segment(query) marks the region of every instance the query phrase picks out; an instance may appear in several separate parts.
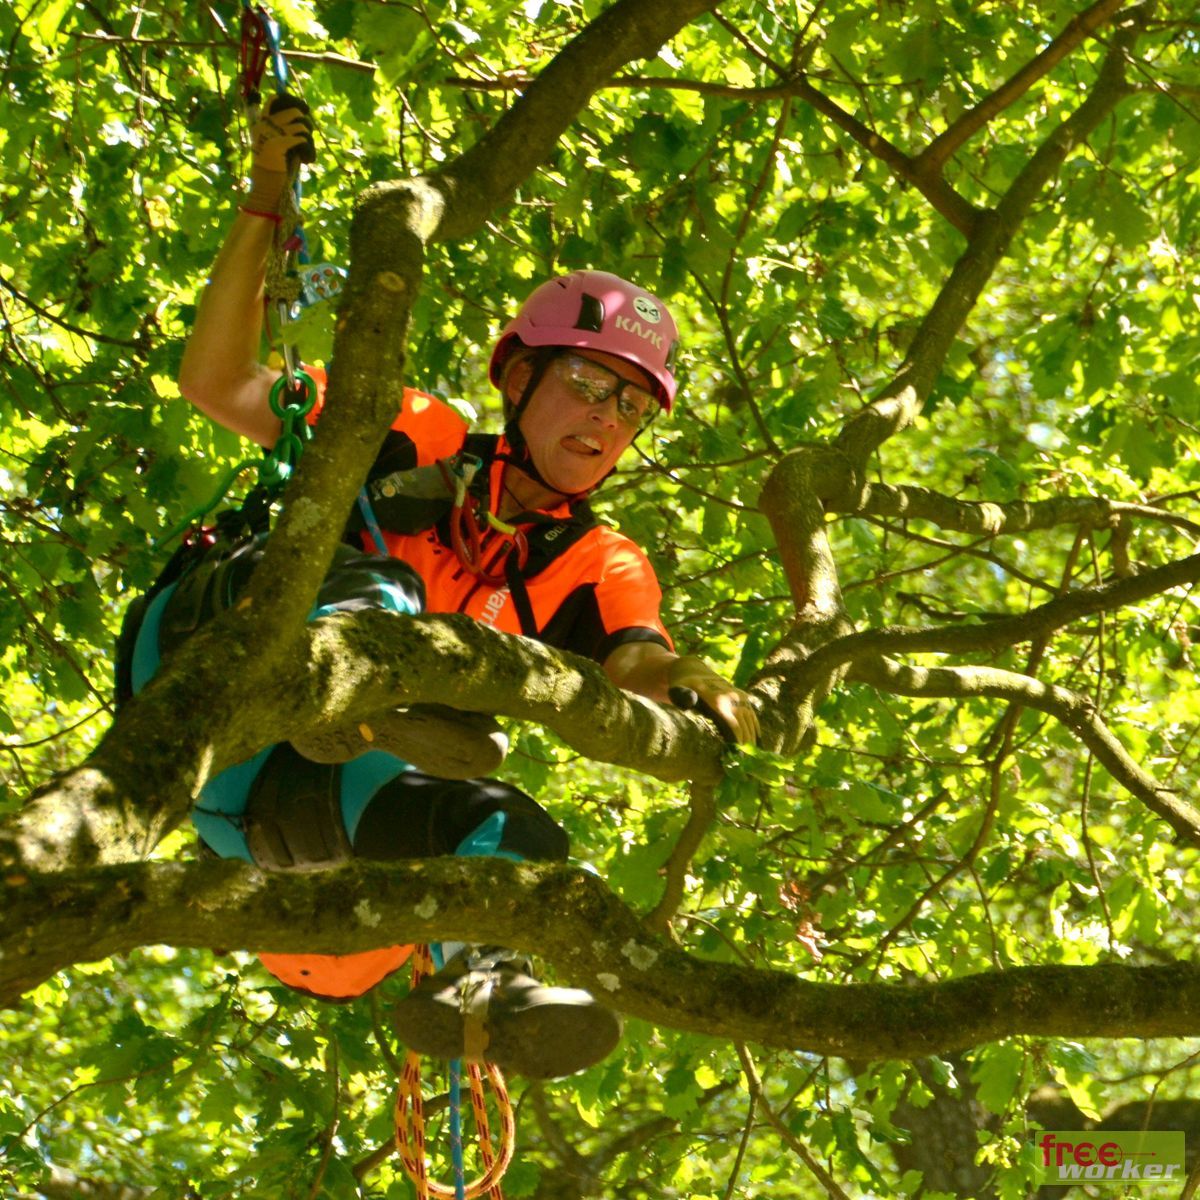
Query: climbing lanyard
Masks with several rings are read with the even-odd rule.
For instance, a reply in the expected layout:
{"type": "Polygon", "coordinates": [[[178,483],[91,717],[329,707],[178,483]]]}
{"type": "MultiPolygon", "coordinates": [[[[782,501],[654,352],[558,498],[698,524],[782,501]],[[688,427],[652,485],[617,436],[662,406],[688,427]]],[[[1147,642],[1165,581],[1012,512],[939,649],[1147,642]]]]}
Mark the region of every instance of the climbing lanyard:
{"type": "MultiPolygon", "coordinates": [[[[258,458],[244,458],[225,473],[209,500],[193,509],[180,522],[153,542],[160,547],[196,524],[221,503],[243,473],[255,467],[259,475],[250,496],[257,498],[254,509],[269,505],[283,489],[312,433],[306,419],[316,402],[316,382],[297,364],[294,346],[284,343],[281,348],[283,374],[269,393],[270,410],[282,421],[281,433],[273,448],[258,458]]],[[[320,275],[324,293],[309,300],[303,298],[312,290],[298,281],[294,269],[297,260],[305,262],[307,255],[299,219],[299,160],[292,164],[288,206],[281,220],[268,271],[268,295],[276,304],[281,325],[291,317],[297,302],[313,302],[338,292],[343,272],[324,263],[307,269],[307,275],[320,275]]],[[[242,0],[240,71],[241,90],[248,120],[256,120],[261,102],[260,89],[267,62],[271,63],[278,95],[285,94],[290,75],[281,47],[281,29],[265,7],[242,0]]],[[[204,537],[202,530],[193,539],[204,537]]]]}
{"type": "MultiPolygon", "coordinates": [[[[428,1178],[420,1055],[410,1050],[404,1063],[395,1108],[396,1139],[403,1167],[416,1188],[418,1200],[473,1200],[484,1196],[491,1200],[503,1200],[500,1181],[512,1159],[515,1142],[515,1117],[502,1074],[494,1063],[467,1063],[467,1071],[473,1116],[479,1141],[479,1156],[483,1174],[471,1181],[466,1181],[461,1129],[461,1063],[456,1060],[450,1067],[450,1136],[455,1184],[451,1189],[428,1178]],[[498,1148],[493,1148],[483,1082],[485,1073],[496,1101],[501,1123],[498,1148]]],[[[413,956],[413,988],[434,969],[431,947],[418,946],[413,956]]]]}

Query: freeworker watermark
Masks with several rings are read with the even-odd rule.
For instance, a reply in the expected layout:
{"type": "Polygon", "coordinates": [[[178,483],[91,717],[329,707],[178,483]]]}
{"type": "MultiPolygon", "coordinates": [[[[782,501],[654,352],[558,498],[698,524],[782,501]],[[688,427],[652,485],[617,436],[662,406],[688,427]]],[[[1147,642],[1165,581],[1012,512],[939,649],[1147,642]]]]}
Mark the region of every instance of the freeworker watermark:
{"type": "Polygon", "coordinates": [[[1037,1160],[1042,1167],[1042,1185],[1074,1185],[1082,1182],[1126,1185],[1139,1184],[1150,1185],[1185,1179],[1183,1132],[1112,1132],[1095,1130],[1091,1131],[1046,1131],[1036,1135],[1037,1160]]]}

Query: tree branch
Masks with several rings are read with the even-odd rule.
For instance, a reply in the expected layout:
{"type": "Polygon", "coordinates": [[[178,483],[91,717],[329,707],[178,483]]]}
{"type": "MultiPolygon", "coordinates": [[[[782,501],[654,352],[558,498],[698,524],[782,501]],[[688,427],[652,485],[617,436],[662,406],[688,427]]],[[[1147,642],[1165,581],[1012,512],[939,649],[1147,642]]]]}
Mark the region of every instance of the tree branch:
{"type": "MultiPolygon", "coordinates": [[[[963,197],[934,169],[926,169],[887,139],[867,126],[813,86],[806,77],[788,77],[779,84],[757,87],[740,87],[714,81],[681,79],[667,76],[621,75],[604,82],[603,88],[631,88],[677,90],[753,102],[792,98],[799,99],[827,117],[873,156],[885,164],[897,178],[917,188],[937,211],[965,235],[970,235],[980,211],[963,197]]],[[[445,82],[461,88],[475,90],[510,90],[527,85],[528,77],[508,76],[494,82],[452,77],[445,82]]]]}
{"type": "Polygon", "coordinates": [[[438,176],[449,195],[448,209],[437,231],[438,240],[454,240],[472,233],[547,157],[576,114],[584,108],[592,95],[628,62],[650,57],[683,26],[716,7],[718,0],[617,0],[564,48],[494,127],[438,176]]]}
{"type": "Polygon", "coordinates": [[[847,514],[925,520],[943,528],[977,535],[996,536],[1069,526],[1115,529],[1123,517],[1171,525],[1200,538],[1200,524],[1157,506],[1118,501],[1096,496],[1064,496],[1035,501],[962,501],[923,487],[866,483],[859,495],[850,499],[845,492],[826,499],[826,510],[847,514]]]}
{"type": "Polygon", "coordinates": [[[210,775],[313,726],[354,723],[406,703],[438,702],[471,711],[499,712],[550,727],[588,758],[645,770],[667,781],[694,780],[703,785],[719,780],[724,744],[709,723],[697,717],[615,688],[597,664],[528,639],[498,633],[466,616],[367,611],[325,618],[305,627],[287,655],[278,659],[263,684],[242,696],[236,726],[223,731],[206,708],[197,708],[191,680],[213,669],[214,658],[236,677],[254,648],[252,627],[243,629],[248,644],[215,628],[228,617],[244,620],[236,610],[199,632],[173,654],[147,688],[130,704],[86,763],[51,783],[0,826],[0,866],[41,870],[145,857],[166,832],[182,821],[210,775]]]}
{"type": "Polygon", "coordinates": [[[1193,845],[1200,845],[1200,813],[1170,790],[1163,787],[1133,759],[1105,723],[1091,698],[1012,671],[986,667],[930,668],[905,666],[883,658],[857,664],[850,673],[853,678],[890,692],[912,696],[964,698],[974,696],[1000,698],[1048,713],[1070,729],[1093,753],[1117,782],[1171,826],[1181,839],[1193,845]]]}
{"type": "Polygon", "coordinates": [[[143,335],[136,339],[120,339],[95,331],[85,329],[69,322],[45,309],[15,287],[8,279],[0,275],[0,286],[26,307],[43,319],[74,335],[93,341],[131,350],[140,355],[144,355],[151,347],[143,335]]]}
{"type": "Polygon", "coordinates": [[[646,919],[646,928],[655,933],[667,933],[684,897],[686,876],[692,860],[716,817],[715,790],[711,785],[693,784],[690,790],[689,817],[677,840],[665,867],[666,881],[661,899],[646,919]]]}
{"type": "Polygon", "coordinates": [[[914,168],[940,172],[949,158],[995,116],[1014,103],[1088,37],[1112,17],[1125,0],[1098,0],[1090,8],[1072,18],[1043,51],[1017,71],[1011,78],[973,107],[962,114],[924,149],[914,160],[914,168]]]}
{"type": "Polygon", "coordinates": [[[882,627],[826,639],[815,651],[796,634],[789,633],[767,661],[754,686],[784,712],[800,709],[807,715],[826,682],[851,665],[884,655],[920,653],[959,653],[1000,650],[1010,646],[1048,637],[1056,630],[1085,617],[1131,604],[1174,588],[1200,582],[1200,553],[1102,586],[1076,591],[1022,614],[971,625],[924,627],[882,627]]]}
{"type": "Polygon", "coordinates": [[[861,465],[883,442],[909,425],[932,389],[946,357],[982,291],[1009,248],[1021,224],[1049,181],[1054,177],[1070,152],[1087,138],[1130,89],[1125,77],[1126,58],[1141,29],[1137,21],[1131,19],[1118,31],[1101,68],[1095,87],[1075,112],[1046,137],[994,208],[978,218],[971,238],[917,332],[901,370],[870,405],[847,420],[835,444],[861,465]]]}
{"type": "Polygon", "coordinates": [[[927,199],[932,207],[969,239],[974,233],[982,213],[950,185],[940,173],[940,165],[927,166],[906,154],[887,139],[867,126],[802,77],[789,80],[786,85],[790,93],[824,115],[889,168],[896,177],[912,185],[927,199]]]}
{"type": "Polygon", "coordinates": [[[392,941],[473,940],[539,953],[569,982],[590,988],[621,1011],[665,1026],[740,1041],[854,1059],[924,1057],[1016,1035],[1043,1037],[1192,1037],[1200,1035],[1200,965],[1178,962],[1161,965],[1028,966],[915,985],[817,983],[773,971],[701,960],[647,933],[640,919],[593,874],[559,865],[513,863],[506,860],[445,858],[390,864],[359,863],[311,875],[266,874],[236,861],[132,864],[41,876],[6,877],[0,888],[6,919],[0,931],[0,1002],[7,1003],[70,963],[126,952],[139,945],[244,947],[279,952],[347,953],[392,941]]]}
{"type": "MultiPolygon", "coordinates": [[[[882,627],[848,635],[824,646],[812,656],[821,662],[806,662],[802,669],[824,670],[878,655],[900,653],[996,651],[1020,643],[1044,638],[1061,628],[1087,616],[1124,607],[1179,586],[1200,582],[1200,553],[1139,574],[1092,588],[1080,589],[1021,614],[975,625],[910,628],[882,627]]],[[[791,684],[804,687],[805,680],[793,679],[791,684]]]]}
{"type": "Polygon", "coordinates": [[[815,1157],[805,1144],[799,1140],[785,1124],[764,1096],[760,1077],[747,1047],[739,1042],[736,1047],[751,1098],[751,1113],[756,1105],[764,1112],[769,1122],[784,1142],[814,1176],[831,1200],[849,1200],[848,1196],[832,1176],[815,1157]]]}
{"type": "Polygon", "coordinates": [[[852,483],[854,470],[838,452],[822,446],[811,446],[789,453],[780,463],[790,465],[785,473],[776,468],[769,474],[758,503],[770,522],[795,605],[796,619],[783,642],[770,654],[753,684],[767,702],[761,742],[766,748],[792,753],[810,728],[816,709],[839,680],[840,667],[835,666],[827,672],[806,672],[802,686],[791,689],[786,678],[818,647],[851,629],[841,592],[836,564],[828,537],[822,496],[852,483]]]}
{"type": "Polygon", "coordinates": [[[759,504],[770,520],[799,613],[797,624],[771,656],[756,682],[777,709],[798,715],[784,731],[771,731],[764,744],[789,753],[810,726],[812,713],[837,680],[836,652],[812,654],[813,648],[845,630],[842,601],[824,527],[824,510],[857,511],[865,505],[866,463],[880,445],[912,422],[932,389],[946,357],[976,302],[1041,191],[1076,145],[1080,144],[1129,90],[1124,74],[1127,55],[1141,28],[1133,19],[1118,32],[1102,66],[1096,86],[1079,108],[1044,139],[994,209],[977,218],[969,241],[918,330],[905,361],[896,376],[868,406],[847,420],[832,447],[800,447],[776,463],[766,481],[759,504]]]}
{"type": "Polygon", "coordinates": [[[80,1200],[150,1200],[160,1190],[156,1187],[128,1184],[81,1176],[54,1164],[38,1186],[35,1194],[22,1193],[11,1200],[80,1200]]]}

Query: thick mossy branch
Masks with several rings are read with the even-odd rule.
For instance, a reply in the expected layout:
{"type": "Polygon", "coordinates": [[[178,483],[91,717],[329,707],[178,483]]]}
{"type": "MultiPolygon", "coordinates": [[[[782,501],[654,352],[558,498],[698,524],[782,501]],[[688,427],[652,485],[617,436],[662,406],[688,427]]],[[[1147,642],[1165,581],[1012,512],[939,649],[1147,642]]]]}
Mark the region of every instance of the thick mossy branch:
{"type": "Polygon", "coordinates": [[[640,919],[593,874],[560,866],[441,859],[383,865],[360,863],[332,872],[303,876],[266,875],[240,863],[140,864],[47,876],[7,876],[2,892],[7,919],[0,933],[0,999],[7,1003],[68,964],[157,944],[301,952],[349,952],[397,942],[468,939],[500,943],[541,955],[565,982],[588,987],[623,1012],[666,1026],[751,1043],[862,1060],[938,1055],[1014,1035],[1069,1037],[1184,1037],[1200,1035],[1200,967],[1187,963],[1140,967],[1123,964],[1024,967],[922,985],[812,983],[781,972],[703,961],[648,933],[640,919]]]}
{"type": "MultiPolygon", "coordinates": [[[[224,667],[236,675],[242,660],[228,661],[229,645],[248,653],[240,638],[205,629],[183,646],[118,720],[86,764],[56,779],[0,826],[0,867],[43,871],[144,857],[164,834],[183,820],[208,776],[246,758],[259,749],[316,727],[362,721],[399,705],[434,702],[536,722],[551,729],[586,758],[638,770],[669,783],[687,779],[712,785],[719,778],[725,745],[710,722],[617,689],[596,664],[528,639],[501,634],[463,615],[406,615],[376,610],[323,618],[305,628],[256,689],[246,691],[228,721],[194,701],[193,678],[224,667]]],[[[226,615],[235,623],[246,619],[236,612],[226,615]]]]}
{"type": "Polygon", "coordinates": [[[574,749],[592,760],[639,769],[663,781],[695,780],[712,784],[720,777],[723,742],[709,723],[614,687],[598,664],[533,640],[497,632],[465,616],[427,614],[411,617],[376,610],[318,620],[310,627],[306,669],[312,677],[310,686],[327,699],[316,716],[323,721],[357,720],[399,703],[435,700],[461,709],[503,714],[549,727],[574,749]],[[338,691],[343,707],[337,707],[325,680],[342,678],[338,691]],[[352,689],[344,685],[346,676],[354,680],[352,689]]]}
{"type": "Polygon", "coordinates": [[[825,503],[836,496],[842,505],[852,505],[860,490],[855,462],[837,450],[821,445],[805,445],[786,454],[768,474],[757,503],[770,522],[799,619],[825,620],[844,612],[836,565],[825,528],[825,503]]]}
{"type": "Polygon", "coordinates": [[[314,438],[286,492],[284,506],[247,595],[256,612],[268,615],[282,638],[303,623],[330,562],[358,492],[387,431],[401,407],[409,319],[421,284],[425,245],[444,209],[443,195],[422,179],[370,188],[360,197],[351,229],[351,270],[339,311],[326,404],[314,438]]]}
{"type": "Polygon", "coordinates": [[[143,857],[183,818],[199,790],[213,772],[247,757],[273,739],[268,735],[280,717],[270,708],[268,683],[295,677],[299,643],[278,638],[267,622],[254,621],[249,607],[229,611],[180,648],[140,695],[126,706],[86,762],[39,787],[23,807],[0,823],[0,869],[15,866],[42,871],[143,857]]]}

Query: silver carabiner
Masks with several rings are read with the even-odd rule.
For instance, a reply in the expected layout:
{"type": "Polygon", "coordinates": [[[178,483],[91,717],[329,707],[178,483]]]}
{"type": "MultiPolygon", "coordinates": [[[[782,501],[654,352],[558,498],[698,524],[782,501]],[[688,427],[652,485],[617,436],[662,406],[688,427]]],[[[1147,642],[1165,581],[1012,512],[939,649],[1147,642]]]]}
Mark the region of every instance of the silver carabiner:
{"type": "Polygon", "coordinates": [[[283,335],[286,325],[291,319],[292,303],[286,299],[282,298],[277,301],[279,319],[280,349],[289,392],[295,392],[296,374],[299,368],[296,356],[296,348],[294,344],[285,340],[283,335]]]}

